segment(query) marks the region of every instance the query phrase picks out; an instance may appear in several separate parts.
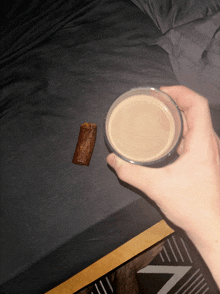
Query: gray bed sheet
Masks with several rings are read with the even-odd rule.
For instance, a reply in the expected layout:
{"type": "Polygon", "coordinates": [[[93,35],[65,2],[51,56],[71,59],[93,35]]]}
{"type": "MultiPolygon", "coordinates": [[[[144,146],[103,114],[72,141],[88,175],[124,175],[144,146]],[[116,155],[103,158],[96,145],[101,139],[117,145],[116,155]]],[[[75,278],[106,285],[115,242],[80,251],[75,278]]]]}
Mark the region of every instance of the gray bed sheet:
{"type": "Polygon", "coordinates": [[[106,163],[107,150],[104,140],[103,127],[106,113],[114,100],[122,93],[134,87],[172,85],[177,83],[166,52],[158,46],[147,46],[147,40],[161,34],[151,19],[146,17],[133,3],[123,0],[85,1],[83,5],[78,2],[58,0],[53,3],[32,1],[26,10],[19,15],[16,10],[16,22],[12,21],[14,13],[9,13],[7,34],[3,38],[6,51],[1,54],[1,87],[0,91],[1,111],[0,137],[1,163],[1,228],[1,293],[43,293],[79,271],[162,219],[162,217],[154,205],[137,191],[121,183],[106,163]],[[80,124],[86,122],[96,123],[98,127],[97,140],[89,168],[72,164],[72,158],[77,141],[80,124]],[[41,17],[32,16],[33,23],[29,18],[30,11],[37,11],[41,17]],[[41,6],[36,9],[36,2],[41,6]]]}
{"type": "Polygon", "coordinates": [[[168,52],[173,70],[179,84],[185,85],[202,95],[208,99],[211,107],[220,111],[220,0],[214,0],[211,1],[207,0],[202,1],[188,0],[184,1],[180,0],[175,1],[163,0],[158,1],[148,0],[132,0],[147,16],[151,18],[162,33],[159,37],[155,36],[154,40],[150,39],[150,44],[158,44],[168,52]]]}

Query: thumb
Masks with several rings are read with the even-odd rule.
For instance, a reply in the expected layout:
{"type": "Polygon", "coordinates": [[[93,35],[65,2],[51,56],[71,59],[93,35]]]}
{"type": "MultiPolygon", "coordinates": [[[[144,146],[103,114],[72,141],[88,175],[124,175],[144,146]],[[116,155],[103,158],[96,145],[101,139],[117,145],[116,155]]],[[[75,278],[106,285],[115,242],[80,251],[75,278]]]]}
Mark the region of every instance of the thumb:
{"type": "Polygon", "coordinates": [[[123,181],[141,190],[145,193],[147,194],[159,180],[163,175],[163,170],[162,168],[158,168],[156,169],[129,163],[116,156],[113,152],[112,154],[108,155],[107,160],[108,164],[115,170],[119,178],[123,181]]]}

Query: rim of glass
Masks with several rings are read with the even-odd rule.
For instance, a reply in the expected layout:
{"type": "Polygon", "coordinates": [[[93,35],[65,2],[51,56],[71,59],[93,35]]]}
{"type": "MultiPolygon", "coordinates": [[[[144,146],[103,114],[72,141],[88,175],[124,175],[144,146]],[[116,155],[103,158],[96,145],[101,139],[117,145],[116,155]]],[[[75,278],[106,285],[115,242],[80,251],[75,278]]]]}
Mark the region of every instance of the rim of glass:
{"type": "Polygon", "coordinates": [[[105,134],[104,132],[105,138],[105,142],[109,150],[117,155],[117,156],[126,161],[133,164],[145,166],[152,166],[157,165],[164,162],[165,161],[175,153],[178,146],[182,138],[183,130],[183,120],[181,112],[178,106],[174,100],[166,93],[157,88],[153,87],[136,87],[138,88],[133,88],[123,93],[117,98],[115,100],[110,107],[107,113],[105,120],[105,134]],[[132,160],[122,155],[114,149],[109,140],[107,134],[107,118],[113,107],[114,110],[114,105],[117,104],[118,100],[121,99],[123,100],[131,96],[129,96],[123,99],[122,98],[130,92],[134,91],[135,90],[148,90],[155,91],[161,93],[167,97],[172,103],[177,111],[178,115],[180,119],[180,130],[178,138],[172,149],[166,154],[160,158],[150,161],[146,161],[141,162],[132,160]]]}

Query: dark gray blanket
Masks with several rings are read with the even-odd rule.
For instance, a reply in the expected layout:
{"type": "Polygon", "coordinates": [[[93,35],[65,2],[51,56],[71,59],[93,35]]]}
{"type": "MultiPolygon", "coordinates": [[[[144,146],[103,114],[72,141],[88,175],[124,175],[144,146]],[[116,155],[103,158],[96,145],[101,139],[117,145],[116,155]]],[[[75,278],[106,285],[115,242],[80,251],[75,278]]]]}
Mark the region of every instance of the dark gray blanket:
{"type": "Polygon", "coordinates": [[[108,167],[105,160],[108,152],[104,142],[103,126],[106,113],[114,100],[122,93],[134,87],[151,85],[158,87],[162,85],[174,85],[176,81],[166,52],[158,46],[147,46],[147,39],[161,34],[151,19],[146,17],[133,3],[123,0],[83,1],[63,1],[33,1],[19,11],[18,7],[8,14],[3,39],[5,51],[1,55],[1,86],[0,90],[1,112],[0,134],[1,166],[1,226],[1,293],[41,293],[65,280],[160,220],[161,216],[157,210],[149,201],[145,201],[138,192],[120,183],[115,175],[108,167]],[[86,121],[98,124],[97,141],[89,167],[73,165],[72,158],[77,141],[80,125],[86,121]]]}
{"type": "Polygon", "coordinates": [[[169,55],[173,70],[178,81],[178,83],[186,86],[201,94],[209,100],[211,106],[220,110],[220,0],[208,0],[202,1],[188,0],[184,1],[180,0],[174,1],[164,0],[158,1],[146,0],[131,0],[144,12],[151,17],[155,24],[161,31],[163,35],[156,39],[150,44],[157,44],[167,51],[169,55]]]}
{"type": "MultiPolygon", "coordinates": [[[[138,191],[120,182],[106,163],[108,152],[104,142],[103,126],[106,113],[114,100],[124,92],[134,87],[171,85],[178,84],[167,53],[157,45],[148,45],[161,38],[163,34],[150,17],[145,14],[130,1],[123,0],[51,1],[20,0],[15,2],[2,1],[5,12],[0,32],[2,44],[0,54],[1,70],[0,94],[1,110],[0,133],[1,179],[1,192],[0,201],[1,213],[0,236],[2,241],[0,247],[1,281],[0,293],[42,293],[60,283],[162,219],[158,210],[149,200],[138,191]],[[77,141],[80,123],[90,122],[98,124],[97,141],[89,167],[73,165],[72,158],[77,141]]],[[[216,111],[213,117],[219,116],[216,111]]]]}

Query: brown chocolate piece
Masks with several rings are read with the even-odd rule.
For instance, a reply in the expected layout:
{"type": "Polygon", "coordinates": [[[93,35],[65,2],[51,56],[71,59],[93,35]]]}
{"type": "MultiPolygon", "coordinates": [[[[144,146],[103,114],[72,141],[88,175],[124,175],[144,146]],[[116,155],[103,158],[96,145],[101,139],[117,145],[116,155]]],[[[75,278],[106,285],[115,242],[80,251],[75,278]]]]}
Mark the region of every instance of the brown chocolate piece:
{"type": "Polygon", "coordinates": [[[78,137],[78,141],[76,147],[72,162],[75,164],[89,166],[90,161],[93,151],[96,139],[97,128],[97,124],[87,123],[83,123],[80,127],[80,132],[78,137]]]}

